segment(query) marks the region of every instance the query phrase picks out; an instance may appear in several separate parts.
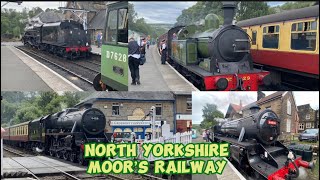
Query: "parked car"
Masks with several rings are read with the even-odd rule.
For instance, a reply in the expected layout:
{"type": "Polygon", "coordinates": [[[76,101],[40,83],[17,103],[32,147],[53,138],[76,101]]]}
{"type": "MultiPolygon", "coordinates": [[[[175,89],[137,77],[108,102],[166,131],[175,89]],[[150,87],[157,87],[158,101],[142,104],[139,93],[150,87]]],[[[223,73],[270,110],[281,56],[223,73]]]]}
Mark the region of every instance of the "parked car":
{"type": "Polygon", "coordinates": [[[298,141],[304,141],[302,140],[311,141],[318,141],[318,139],[319,129],[308,129],[304,131],[300,134],[298,139],[300,140],[298,141]]]}

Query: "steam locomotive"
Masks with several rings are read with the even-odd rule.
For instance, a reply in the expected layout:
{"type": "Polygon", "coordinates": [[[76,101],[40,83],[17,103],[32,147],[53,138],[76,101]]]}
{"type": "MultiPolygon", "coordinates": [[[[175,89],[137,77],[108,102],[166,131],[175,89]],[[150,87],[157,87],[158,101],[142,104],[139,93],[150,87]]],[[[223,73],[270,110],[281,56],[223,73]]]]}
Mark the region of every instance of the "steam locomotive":
{"type": "Polygon", "coordinates": [[[89,32],[83,29],[83,25],[78,22],[71,20],[64,20],[66,21],[51,23],[47,23],[40,25],[34,25],[33,28],[27,30],[22,38],[23,45],[29,46],[45,51],[49,52],[56,55],[71,59],[82,57],[89,57],[91,52],[90,41],[90,37],[89,32]]]}
{"type": "Polygon", "coordinates": [[[254,69],[250,52],[250,39],[246,32],[239,27],[232,24],[235,6],[233,2],[223,2],[224,18],[224,22],[223,26],[219,27],[219,19],[217,15],[213,14],[207,15],[205,19],[205,26],[192,25],[175,27],[171,29],[165,34],[158,38],[159,43],[166,39],[168,48],[168,62],[174,66],[178,71],[197,87],[201,90],[258,90],[259,86],[264,84],[269,85],[271,81],[269,76],[269,72],[256,69],[254,69]]]}
{"type": "Polygon", "coordinates": [[[7,127],[4,137],[4,143],[21,147],[41,153],[43,152],[47,154],[75,162],[77,161],[83,165],[87,162],[83,156],[84,144],[90,142],[100,142],[105,143],[109,142],[108,138],[104,131],[106,124],[106,118],[101,110],[94,108],[89,108],[81,110],[74,108],[68,108],[68,109],[30,121],[19,124],[13,126],[7,127]]]}
{"type": "Polygon", "coordinates": [[[258,107],[252,107],[250,111],[254,114],[235,120],[229,121],[213,127],[213,138],[209,139],[213,142],[226,142],[230,143],[230,155],[229,159],[235,163],[239,168],[243,170],[251,177],[255,179],[282,180],[295,178],[299,176],[299,167],[309,168],[310,169],[314,167],[313,162],[309,163],[303,160],[303,157],[297,155],[292,152],[285,146],[277,140],[277,139],[280,134],[280,125],[281,121],[275,113],[271,110],[267,109],[259,112],[260,108],[258,107]]]}

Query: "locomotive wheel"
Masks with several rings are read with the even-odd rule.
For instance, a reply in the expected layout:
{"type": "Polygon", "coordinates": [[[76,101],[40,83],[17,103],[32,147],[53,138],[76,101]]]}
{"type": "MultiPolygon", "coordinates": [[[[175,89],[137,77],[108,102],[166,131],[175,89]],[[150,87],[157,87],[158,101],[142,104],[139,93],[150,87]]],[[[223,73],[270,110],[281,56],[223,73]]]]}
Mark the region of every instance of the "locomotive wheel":
{"type": "Polygon", "coordinates": [[[50,150],[49,153],[50,156],[54,157],[55,155],[54,151],[52,150],[50,150]]]}
{"type": "Polygon", "coordinates": [[[61,158],[61,156],[60,152],[56,152],[56,156],[57,158],[61,158]]]}
{"type": "Polygon", "coordinates": [[[63,153],[63,159],[67,161],[69,160],[70,155],[71,154],[67,151],[63,153]]]}
{"type": "Polygon", "coordinates": [[[87,162],[84,157],[83,154],[84,154],[83,150],[80,149],[79,155],[78,156],[78,160],[79,164],[84,166],[88,163],[87,162]]]}
{"type": "Polygon", "coordinates": [[[77,157],[76,153],[71,153],[69,158],[71,162],[75,162],[73,163],[77,162],[77,158],[75,157],[77,157]]]}

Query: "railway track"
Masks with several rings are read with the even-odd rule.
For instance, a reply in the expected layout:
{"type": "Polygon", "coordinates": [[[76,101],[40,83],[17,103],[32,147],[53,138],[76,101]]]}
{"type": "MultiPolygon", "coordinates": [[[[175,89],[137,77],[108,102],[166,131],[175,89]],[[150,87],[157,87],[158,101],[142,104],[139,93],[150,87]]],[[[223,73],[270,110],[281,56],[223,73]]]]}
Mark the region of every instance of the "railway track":
{"type": "Polygon", "coordinates": [[[20,47],[15,47],[20,50],[44,64],[48,66],[67,79],[82,89],[86,91],[94,90],[93,85],[93,80],[96,74],[97,74],[101,71],[96,67],[98,67],[98,63],[92,62],[96,64],[95,67],[89,67],[92,66],[91,60],[87,62],[83,61],[80,61],[79,63],[71,61],[66,60],[62,58],[55,56],[54,57],[47,54],[45,54],[40,51],[35,52],[35,51],[30,48],[19,46],[20,47]]]}
{"type": "MultiPolygon", "coordinates": [[[[34,174],[31,170],[21,164],[17,161],[13,159],[11,159],[21,165],[29,174],[29,176],[31,176],[36,179],[46,180],[61,179],[61,180],[68,179],[76,180],[91,179],[95,179],[116,180],[165,180],[165,179],[155,176],[148,174],[125,174],[119,175],[109,174],[105,174],[91,175],[84,172],[80,172],[70,173],[66,172],[47,163],[41,162],[43,161],[33,159],[33,160],[45,165],[56,170],[60,172],[61,173],[56,174],[56,173],[47,176],[39,175],[34,174]]],[[[10,153],[20,157],[32,157],[35,156],[24,152],[17,149],[14,149],[10,147],[4,146],[4,151],[10,152],[10,153]]],[[[57,160],[59,159],[57,158],[53,158],[57,160]]],[[[47,156],[50,157],[52,156],[47,156]]]]}

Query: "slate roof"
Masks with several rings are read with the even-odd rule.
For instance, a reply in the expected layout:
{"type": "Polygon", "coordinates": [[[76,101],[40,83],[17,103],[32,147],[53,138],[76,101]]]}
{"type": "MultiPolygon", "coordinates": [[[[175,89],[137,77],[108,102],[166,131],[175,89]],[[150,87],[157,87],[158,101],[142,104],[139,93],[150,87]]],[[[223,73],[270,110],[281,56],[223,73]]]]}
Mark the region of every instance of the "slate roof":
{"type": "Polygon", "coordinates": [[[235,25],[242,27],[251,26],[255,25],[264,24],[275,22],[279,22],[297,19],[300,19],[312,17],[319,17],[319,5],[317,5],[313,6],[304,8],[291,10],[275,14],[273,14],[265,16],[249,19],[237,22],[237,24],[235,25]]]}
{"type": "Polygon", "coordinates": [[[173,93],[169,92],[158,92],[154,91],[146,92],[138,92],[118,91],[111,91],[109,92],[95,92],[91,95],[79,103],[74,107],[76,107],[80,106],[84,104],[92,103],[98,100],[128,100],[147,101],[175,101],[173,93]]]}
{"type": "Polygon", "coordinates": [[[64,18],[63,19],[63,14],[59,13],[56,13],[51,11],[49,12],[42,12],[35,16],[31,18],[32,19],[30,20],[39,18],[42,23],[48,23],[57,22],[61,22],[64,18]]]}
{"type": "Polygon", "coordinates": [[[89,29],[104,29],[104,27],[106,20],[106,10],[100,10],[89,23],[88,28],[89,29]]]}

